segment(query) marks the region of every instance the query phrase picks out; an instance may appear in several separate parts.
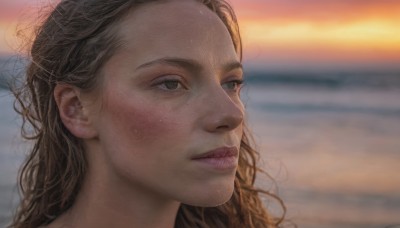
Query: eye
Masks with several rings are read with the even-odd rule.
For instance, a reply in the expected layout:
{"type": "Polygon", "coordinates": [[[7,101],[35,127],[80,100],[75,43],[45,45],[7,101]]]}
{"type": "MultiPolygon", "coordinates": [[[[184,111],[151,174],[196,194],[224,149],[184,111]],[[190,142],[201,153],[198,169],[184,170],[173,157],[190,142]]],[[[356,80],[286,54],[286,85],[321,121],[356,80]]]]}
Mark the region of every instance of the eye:
{"type": "Polygon", "coordinates": [[[222,87],[226,90],[231,91],[236,91],[240,89],[242,84],[243,84],[243,80],[232,80],[227,82],[223,84],[222,83],[222,87]]]}
{"type": "Polygon", "coordinates": [[[182,86],[179,81],[166,81],[162,83],[161,86],[166,89],[169,90],[175,90],[181,88],[179,87],[183,87],[182,86]]]}
{"type": "Polygon", "coordinates": [[[170,91],[175,91],[183,89],[185,89],[185,88],[182,83],[178,80],[174,79],[165,79],[165,80],[158,82],[157,82],[156,86],[161,89],[163,90],[170,91]]]}

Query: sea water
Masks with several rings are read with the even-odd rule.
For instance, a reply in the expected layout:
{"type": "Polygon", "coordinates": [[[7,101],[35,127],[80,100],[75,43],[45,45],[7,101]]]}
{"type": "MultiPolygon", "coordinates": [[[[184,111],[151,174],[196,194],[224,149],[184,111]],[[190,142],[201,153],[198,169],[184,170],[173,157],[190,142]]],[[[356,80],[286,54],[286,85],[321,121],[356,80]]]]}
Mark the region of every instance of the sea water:
{"type": "MultiPolygon", "coordinates": [[[[329,78],[325,75],[293,74],[280,77],[273,73],[266,73],[258,77],[250,78],[248,88],[244,87],[242,97],[247,107],[249,124],[253,130],[262,155],[263,167],[276,181],[279,194],[286,204],[288,211],[287,217],[301,227],[353,227],[400,227],[400,74],[389,73],[385,74],[337,74],[329,73],[329,78]]],[[[271,188],[270,180],[260,177],[259,185],[271,188]]]]}
{"type": "Polygon", "coordinates": [[[387,227],[400,223],[400,90],[390,90],[346,89],[307,88],[252,86],[248,91],[248,101],[249,123],[254,130],[255,138],[259,145],[265,169],[276,180],[280,195],[288,206],[288,217],[301,227],[387,227]]]}
{"type": "MultiPolygon", "coordinates": [[[[274,180],[258,175],[257,185],[275,192],[284,200],[287,208],[287,218],[302,227],[340,228],[345,227],[396,227],[400,220],[400,74],[346,74],[324,74],[318,75],[285,73],[247,73],[248,81],[242,90],[242,98],[247,110],[247,122],[252,130],[260,152],[262,167],[274,180]]],[[[18,200],[16,181],[18,169],[27,151],[27,145],[19,138],[19,120],[12,108],[13,97],[7,90],[0,88],[0,228],[8,222],[18,200]]],[[[276,213],[280,213],[279,207],[266,198],[266,205],[276,213]]]]}
{"type": "Polygon", "coordinates": [[[17,184],[16,178],[17,176],[18,170],[23,160],[26,153],[23,148],[25,143],[19,137],[19,121],[16,114],[13,109],[13,99],[10,92],[0,88],[0,227],[4,227],[9,221],[16,204],[18,203],[17,184]]]}

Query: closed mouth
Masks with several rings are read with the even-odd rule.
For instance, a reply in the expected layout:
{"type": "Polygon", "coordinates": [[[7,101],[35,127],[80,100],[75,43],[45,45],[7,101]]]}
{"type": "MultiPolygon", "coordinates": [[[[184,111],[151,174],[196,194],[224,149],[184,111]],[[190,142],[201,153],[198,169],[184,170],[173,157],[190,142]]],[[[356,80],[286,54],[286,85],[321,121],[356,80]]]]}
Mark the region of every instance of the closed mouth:
{"type": "Polygon", "coordinates": [[[237,157],[238,155],[238,149],[235,147],[221,147],[216,149],[215,149],[199,155],[192,157],[192,160],[205,159],[214,158],[218,159],[218,158],[237,157]]]}

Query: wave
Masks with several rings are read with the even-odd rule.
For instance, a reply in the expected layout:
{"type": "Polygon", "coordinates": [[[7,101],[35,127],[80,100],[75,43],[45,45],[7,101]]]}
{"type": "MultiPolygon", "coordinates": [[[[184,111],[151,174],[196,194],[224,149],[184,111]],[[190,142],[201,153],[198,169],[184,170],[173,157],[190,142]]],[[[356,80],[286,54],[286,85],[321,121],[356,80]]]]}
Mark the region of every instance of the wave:
{"type": "Polygon", "coordinates": [[[400,117],[400,108],[392,107],[394,108],[371,107],[355,106],[324,104],[300,103],[277,103],[268,102],[264,103],[256,103],[251,105],[255,108],[263,111],[274,112],[281,112],[289,114],[292,113],[294,114],[299,113],[317,112],[322,113],[345,113],[352,114],[350,113],[359,114],[369,114],[385,116],[400,117]]]}
{"type": "Polygon", "coordinates": [[[299,72],[273,72],[253,71],[245,72],[246,78],[246,83],[251,84],[255,84],[265,86],[280,86],[303,87],[315,87],[329,89],[343,89],[354,88],[377,89],[400,89],[400,72],[332,72],[321,72],[317,73],[299,72]]]}

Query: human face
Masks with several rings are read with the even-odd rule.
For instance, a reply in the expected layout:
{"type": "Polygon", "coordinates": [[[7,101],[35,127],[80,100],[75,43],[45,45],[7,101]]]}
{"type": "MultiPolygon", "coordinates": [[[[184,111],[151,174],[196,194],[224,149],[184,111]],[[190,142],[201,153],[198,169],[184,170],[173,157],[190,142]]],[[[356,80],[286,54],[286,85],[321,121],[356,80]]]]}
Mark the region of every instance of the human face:
{"type": "Polygon", "coordinates": [[[182,1],[177,0],[160,3],[149,3],[133,10],[119,25],[118,34],[123,44],[115,54],[105,65],[102,71],[101,104],[94,121],[98,134],[98,144],[107,164],[102,164],[108,171],[133,186],[139,186],[147,191],[171,200],[198,206],[214,206],[226,202],[232,195],[236,170],[238,162],[238,153],[242,136],[243,107],[239,94],[242,70],[227,28],[217,16],[203,5],[195,1],[182,1]]]}

